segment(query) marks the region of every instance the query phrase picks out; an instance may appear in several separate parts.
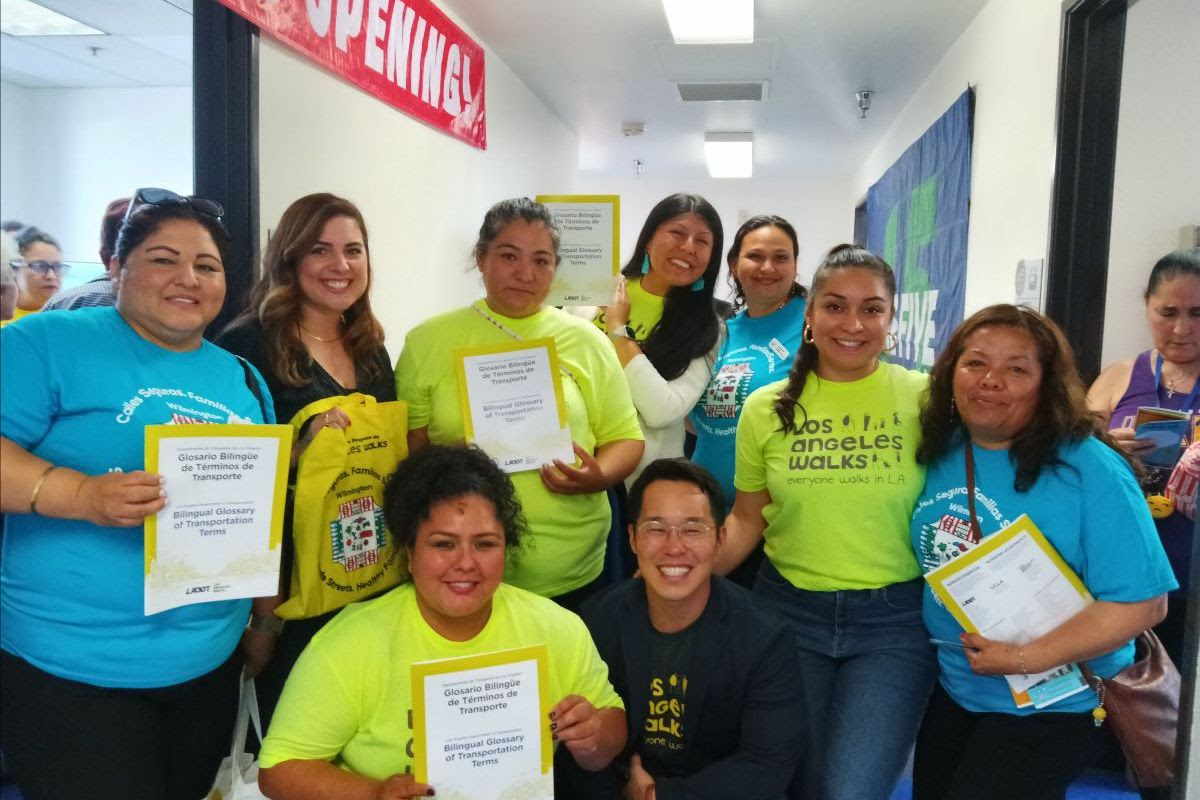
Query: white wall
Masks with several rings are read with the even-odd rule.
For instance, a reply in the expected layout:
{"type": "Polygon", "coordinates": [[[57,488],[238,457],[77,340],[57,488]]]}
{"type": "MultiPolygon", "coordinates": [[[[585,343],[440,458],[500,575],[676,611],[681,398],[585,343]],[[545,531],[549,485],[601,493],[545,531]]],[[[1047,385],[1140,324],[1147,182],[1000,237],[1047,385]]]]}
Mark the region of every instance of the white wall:
{"type": "Polygon", "coordinates": [[[1194,0],[1139,0],[1127,14],[1120,103],[1103,345],[1104,364],[1133,356],[1151,346],[1141,299],[1151,267],[1163,255],[1179,247],[1179,227],[1200,224],[1200,55],[1200,15],[1194,0]]]}
{"type": "Polygon", "coordinates": [[[990,303],[1014,301],[1014,273],[1019,259],[1045,257],[1048,239],[1055,133],[1055,111],[1061,4],[1044,0],[990,0],[906,104],[898,118],[856,174],[852,196],[861,199],[871,184],[971,85],[976,88],[965,310],[967,315],[990,303]]]}
{"type": "Polygon", "coordinates": [[[190,88],[80,89],[27,89],[3,82],[0,98],[4,110],[0,143],[0,217],[38,226],[58,239],[67,260],[96,262],[101,217],[108,202],[144,186],[164,187],[186,194],[193,190],[192,92],[190,88]]]}
{"type": "Polygon", "coordinates": [[[487,151],[481,151],[409,117],[264,37],[260,44],[259,79],[261,243],[291,201],[310,192],[328,191],[348,197],[360,207],[369,228],[373,273],[372,306],[386,329],[388,352],[397,357],[406,331],[430,315],[464,304],[483,294],[470,254],[484,212],[497,200],[520,195],[573,191],[578,144],[576,136],[486,47],[487,151]]]}
{"type": "Polygon", "coordinates": [[[0,219],[25,220],[16,209],[28,207],[31,193],[36,192],[36,185],[32,182],[31,162],[29,156],[33,129],[30,111],[30,90],[7,82],[0,82],[0,186],[0,219]]]}
{"type": "MultiPolygon", "coordinates": [[[[748,180],[717,180],[706,177],[689,181],[676,181],[591,177],[585,174],[580,176],[577,191],[584,194],[617,194],[621,196],[621,254],[622,264],[630,256],[648,212],[659,201],[670,194],[681,191],[699,194],[709,200],[720,214],[724,231],[722,262],[741,218],[761,214],[776,214],[785,218],[796,228],[799,242],[798,273],[806,287],[825,253],[834,244],[850,241],[853,233],[853,207],[846,180],[827,179],[803,183],[774,181],[759,177],[748,180]]],[[[719,297],[729,296],[724,274],[716,290],[719,297]]]]}

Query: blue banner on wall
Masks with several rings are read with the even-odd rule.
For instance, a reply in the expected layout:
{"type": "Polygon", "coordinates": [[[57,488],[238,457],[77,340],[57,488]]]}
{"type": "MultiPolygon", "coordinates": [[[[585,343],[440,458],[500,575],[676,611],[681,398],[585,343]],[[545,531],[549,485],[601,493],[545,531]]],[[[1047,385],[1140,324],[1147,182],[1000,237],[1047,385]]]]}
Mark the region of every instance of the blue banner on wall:
{"type": "Polygon", "coordinates": [[[898,287],[896,324],[897,348],[890,359],[911,368],[929,370],[963,317],[970,187],[972,91],[968,89],[869,189],[867,201],[867,241],[870,249],[884,258],[895,269],[898,287]]]}

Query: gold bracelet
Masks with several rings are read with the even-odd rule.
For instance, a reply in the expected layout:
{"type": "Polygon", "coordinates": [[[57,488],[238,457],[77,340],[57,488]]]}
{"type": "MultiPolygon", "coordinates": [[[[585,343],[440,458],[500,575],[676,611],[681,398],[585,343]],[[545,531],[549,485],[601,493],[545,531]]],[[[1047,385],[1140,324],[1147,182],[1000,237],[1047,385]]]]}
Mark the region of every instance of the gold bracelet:
{"type": "Polygon", "coordinates": [[[1017,654],[1022,676],[1028,678],[1028,673],[1024,659],[1023,654],[1023,648],[1019,646],[1018,649],[1017,654]]]}
{"type": "Polygon", "coordinates": [[[30,513],[36,513],[36,503],[39,498],[40,492],[50,473],[59,467],[56,465],[49,465],[41,474],[35,484],[31,493],[30,502],[30,513]]]}

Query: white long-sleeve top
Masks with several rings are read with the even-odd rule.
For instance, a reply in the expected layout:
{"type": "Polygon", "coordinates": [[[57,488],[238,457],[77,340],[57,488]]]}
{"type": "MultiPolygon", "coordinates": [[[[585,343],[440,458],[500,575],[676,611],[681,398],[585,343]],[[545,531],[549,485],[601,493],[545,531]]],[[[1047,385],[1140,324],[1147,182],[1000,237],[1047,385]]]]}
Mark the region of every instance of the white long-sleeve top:
{"type": "Polygon", "coordinates": [[[627,363],[624,369],[645,441],[644,453],[636,469],[625,481],[629,487],[648,463],[658,458],[667,457],[679,457],[684,456],[685,420],[710,381],[713,365],[720,346],[719,342],[709,354],[696,357],[678,378],[665,380],[644,354],[640,354],[627,363]]]}

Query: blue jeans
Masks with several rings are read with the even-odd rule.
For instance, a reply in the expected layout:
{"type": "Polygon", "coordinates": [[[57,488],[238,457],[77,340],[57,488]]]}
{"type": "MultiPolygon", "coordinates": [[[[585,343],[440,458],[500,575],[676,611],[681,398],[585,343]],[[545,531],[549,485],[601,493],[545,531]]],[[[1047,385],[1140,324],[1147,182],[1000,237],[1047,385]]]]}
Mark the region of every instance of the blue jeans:
{"type": "Polygon", "coordinates": [[[807,709],[805,753],[789,795],[810,800],[888,800],[905,765],[936,678],[936,657],[921,615],[923,582],[919,579],[875,589],[820,592],[797,589],[768,562],[764,560],[753,591],[770,608],[791,624],[798,642],[801,669],[800,682],[807,709]]]}

